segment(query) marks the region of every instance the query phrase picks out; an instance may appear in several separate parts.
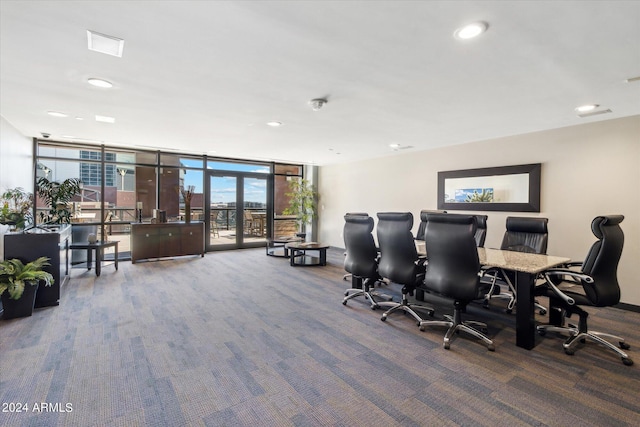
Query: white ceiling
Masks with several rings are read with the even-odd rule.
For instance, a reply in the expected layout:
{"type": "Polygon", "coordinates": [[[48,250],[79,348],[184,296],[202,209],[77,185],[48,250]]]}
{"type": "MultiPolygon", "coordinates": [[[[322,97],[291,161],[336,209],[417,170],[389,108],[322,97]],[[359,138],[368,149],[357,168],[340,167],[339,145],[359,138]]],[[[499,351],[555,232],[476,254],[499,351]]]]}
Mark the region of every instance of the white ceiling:
{"type": "Polygon", "coordinates": [[[26,136],[39,137],[44,131],[54,140],[68,141],[64,135],[124,146],[161,148],[228,157],[312,163],[321,165],[397,154],[388,145],[412,146],[400,153],[640,114],[640,82],[626,83],[626,79],[640,76],[640,1],[246,1],[0,1],[0,114],[26,136]],[[126,40],[122,59],[87,50],[87,29],[126,40]],[[478,19],[489,23],[489,30],[480,38],[463,42],[452,37],[455,28],[478,19]],[[596,103],[613,112],[580,119],[573,108],[586,103],[596,103]],[[86,83],[88,77],[99,77],[115,83],[113,89],[98,89],[86,83]],[[307,101],[322,96],[329,100],[323,109],[314,113],[307,101]],[[94,121],[95,114],[115,117],[114,125],[94,121]],[[49,110],[68,113],[67,119],[47,116],[49,110]],[[284,124],[276,129],[265,125],[274,119],[284,124]]]}

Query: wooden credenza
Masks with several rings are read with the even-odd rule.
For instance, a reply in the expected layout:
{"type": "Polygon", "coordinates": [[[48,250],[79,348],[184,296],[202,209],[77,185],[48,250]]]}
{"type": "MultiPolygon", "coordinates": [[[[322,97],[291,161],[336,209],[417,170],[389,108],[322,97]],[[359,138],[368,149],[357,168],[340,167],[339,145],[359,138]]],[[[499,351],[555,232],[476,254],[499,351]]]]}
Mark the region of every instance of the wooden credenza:
{"type": "Polygon", "coordinates": [[[187,223],[181,222],[171,222],[169,223],[150,224],[148,223],[131,223],[131,261],[134,263],[142,259],[152,259],[190,255],[200,255],[204,258],[204,222],[198,222],[187,223]]]}

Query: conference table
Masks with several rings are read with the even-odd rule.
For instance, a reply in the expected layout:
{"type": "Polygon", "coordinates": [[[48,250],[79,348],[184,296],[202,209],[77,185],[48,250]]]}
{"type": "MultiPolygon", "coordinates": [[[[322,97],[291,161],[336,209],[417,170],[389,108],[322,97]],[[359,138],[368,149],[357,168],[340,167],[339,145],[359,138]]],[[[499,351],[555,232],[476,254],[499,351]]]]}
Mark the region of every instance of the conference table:
{"type": "MultiPolygon", "coordinates": [[[[534,295],[535,281],[539,274],[546,270],[569,262],[571,258],[486,248],[478,248],[479,261],[483,268],[499,268],[515,272],[515,284],[517,296],[516,303],[516,346],[529,350],[535,347],[536,343],[535,299],[534,295]]],[[[424,242],[419,242],[417,246],[419,255],[425,255],[424,242]]]]}
{"type": "Polygon", "coordinates": [[[484,268],[494,267],[515,272],[515,284],[517,297],[516,302],[516,345],[529,350],[535,347],[536,343],[535,299],[534,295],[535,281],[539,274],[546,270],[569,262],[570,258],[486,248],[478,248],[479,261],[484,268]]]}

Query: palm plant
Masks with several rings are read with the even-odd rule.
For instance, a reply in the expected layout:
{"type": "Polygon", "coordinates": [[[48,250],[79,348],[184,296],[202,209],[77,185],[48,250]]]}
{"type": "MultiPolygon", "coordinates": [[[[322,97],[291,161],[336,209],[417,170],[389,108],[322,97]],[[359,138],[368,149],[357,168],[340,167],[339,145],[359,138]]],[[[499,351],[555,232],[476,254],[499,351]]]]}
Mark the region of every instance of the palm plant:
{"type": "Polygon", "coordinates": [[[40,212],[40,218],[42,223],[53,223],[57,224],[70,223],[72,213],[69,208],[69,204],[73,198],[81,193],[81,181],[77,178],[70,178],[63,181],[62,183],[51,181],[44,177],[40,177],[37,182],[37,194],[49,208],[49,212],[40,212]]]}
{"type": "Polygon", "coordinates": [[[285,194],[289,199],[289,206],[283,210],[283,214],[288,215],[296,215],[296,220],[302,233],[305,225],[311,222],[317,213],[317,193],[311,183],[304,179],[294,179],[289,182],[289,192],[285,194]]]}
{"type": "Polygon", "coordinates": [[[31,222],[32,217],[33,195],[19,187],[17,188],[6,190],[0,197],[0,224],[5,224],[14,226],[17,229],[23,229],[27,223],[31,222]]]}
{"type": "Polygon", "coordinates": [[[24,265],[19,259],[9,259],[0,262],[0,295],[2,295],[6,290],[9,294],[10,299],[18,300],[22,297],[26,284],[36,286],[41,280],[45,282],[45,286],[51,286],[54,280],[53,276],[49,273],[43,270],[44,267],[50,265],[48,257],[41,257],[24,265]]]}

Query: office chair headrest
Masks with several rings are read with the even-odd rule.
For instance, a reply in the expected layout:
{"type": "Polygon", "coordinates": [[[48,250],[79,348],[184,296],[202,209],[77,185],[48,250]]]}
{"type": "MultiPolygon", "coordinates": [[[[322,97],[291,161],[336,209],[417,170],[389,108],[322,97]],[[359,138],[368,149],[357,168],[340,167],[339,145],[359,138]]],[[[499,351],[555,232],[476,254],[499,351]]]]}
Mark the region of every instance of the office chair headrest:
{"type": "Polygon", "coordinates": [[[472,223],[477,224],[476,218],[474,215],[452,214],[446,214],[432,213],[427,215],[427,222],[435,222],[455,224],[470,224],[472,223]]]}
{"type": "Polygon", "coordinates": [[[368,216],[358,215],[350,215],[348,214],[344,216],[344,218],[346,223],[360,224],[364,224],[368,225],[369,232],[370,231],[372,231],[374,227],[374,219],[368,216]]]}
{"type": "Polygon", "coordinates": [[[362,216],[367,217],[369,216],[368,213],[362,212],[349,212],[345,214],[345,218],[347,216],[362,216]]]}
{"type": "Polygon", "coordinates": [[[448,212],[444,210],[421,210],[420,215],[421,222],[422,221],[426,221],[427,219],[427,215],[430,214],[438,213],[445,214],[448,212]]]}
{"type": "Polygon", "coordinates": [[[520,217],[507,217],[506,222],[506,227],[507,231],[517,232],[540,233],[548,233],[547,227],[548,219],[546,218],[520,217]]]}
{"type": "Polygon", "coordinates": [[[391,221],[408,222],[410,229],[413,225],[413,216],[411,212],[381,212],[376,214],[379,220],[391,221]]]}
{"type": "Polygon", "coordinates": [[[591,228],[593,233],[598,239],[602,239],[603,235],[601,227],[604,226],[611,226],[620,224],[624,219],[624,215],[608,215],[606,216],[601,216],[595,217],[591,224],[591,228]]]}
{"type": "Polygon", "coordinates": [[[477,219],[477,224],[478,228],[486,228],[487,226],[487,222],[488,216],[486,215],[475,215],[476,221],[477,219]]]}

